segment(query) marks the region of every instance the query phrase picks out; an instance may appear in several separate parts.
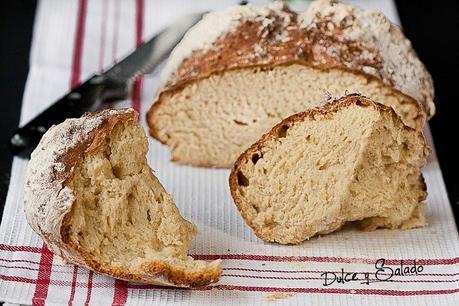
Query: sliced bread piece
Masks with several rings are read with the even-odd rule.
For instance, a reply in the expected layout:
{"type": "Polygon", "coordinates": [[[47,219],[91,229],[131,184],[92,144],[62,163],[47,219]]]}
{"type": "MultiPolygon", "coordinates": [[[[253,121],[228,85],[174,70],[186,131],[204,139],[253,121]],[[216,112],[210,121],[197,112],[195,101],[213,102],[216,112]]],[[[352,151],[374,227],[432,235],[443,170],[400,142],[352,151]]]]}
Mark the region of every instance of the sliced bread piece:
{"type": "Polygon", "coordinates": [[[400,29],[379,12],[364,11],[352,6],[325,0],[312,2],[305,12],[298,14],[279,2],[260,7],[250,5],[232,7],[220,12],[211,13],[191,29],[172,53],[163,73],[163,83],[147,115],[151,135],[172,149],[172,161],[200,166],[230,167],[237,157],[251,144],[276,123],[290,115],[318,106],[330,96],[339,97],[348,92],[358,92],[379,102],[392,107],[407,125],[419,129],[434,113],[433,94],[433,84],[430,76],[400,29]]]}
{"type": "Polygon", "coordinates": [[[349,95],[322,107],[296,114],[280,122],[240,156],[233,167],[229,180],[232,196],[242,216],[258,237],[264,240],[286,244],[299,243],[315,235],[330,233],[342,227],[346,222],[359,221],[367,229],[372,230],[380,227],[391,228],[410,228],[423,226],[425,222],[423,201],[427,194],[421,170],[430,151],[421,132],[405,126],[392,109],[358,95],[349,95]]]}
{"type": "Polygon", "coordinates": [[[217,281],[221,273],[220,260],[209,263],[187,256],[188,248],[197,231],[195,225],[182,218],[170,195],[166,192],[147,164],[146,156],[148,145],[144,131],[138,123],[138,114],[132,109],[120,110],[108,110],[86,115],[77,119],[68,119],[48,131],[32,154],[27,170],[25,189],[25,212],[29,223],[35,232],[39,234],[53,252],[67,261],[120,279],[162,285],[186,287],[202,286],[217,281]]]}

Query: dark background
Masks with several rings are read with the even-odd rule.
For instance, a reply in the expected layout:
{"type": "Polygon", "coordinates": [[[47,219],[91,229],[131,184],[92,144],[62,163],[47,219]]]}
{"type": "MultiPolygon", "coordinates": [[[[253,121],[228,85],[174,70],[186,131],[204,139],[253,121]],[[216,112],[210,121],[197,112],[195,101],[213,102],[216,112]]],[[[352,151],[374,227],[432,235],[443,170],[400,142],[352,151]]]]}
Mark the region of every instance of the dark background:
{"type": "MultiPolygon", "coordinates": [[[[454,1],[396,1],[403,27],[406,35],[411,40],[421,59],[433,76],[436,92],[435,100],[437,112],[430,124],[451,204],[458,224],[459,206],[458,152],[456,148],[459,137],[457,135],[459,123],[456,88],[459,84],[455,84],[459,69],[459,12],[454,1]]],[[[0,1],[0,91],[1,95],[0,120],[0,216],[5,202],[9,179],[12,158],[7,147],[9,136],[18,124],[23,91],[28,71],[30,45],[36,4],[35,0],[16,0],[12,1],[0,1]]]]}

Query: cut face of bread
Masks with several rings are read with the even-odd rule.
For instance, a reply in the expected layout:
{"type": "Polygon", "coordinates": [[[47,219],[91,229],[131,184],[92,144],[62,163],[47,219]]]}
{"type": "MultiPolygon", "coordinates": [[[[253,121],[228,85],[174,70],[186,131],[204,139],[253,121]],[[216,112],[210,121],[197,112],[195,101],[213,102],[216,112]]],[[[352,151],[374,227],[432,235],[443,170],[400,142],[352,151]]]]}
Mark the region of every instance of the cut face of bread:
{"type": "Polygon", "coordinates": [[[151,136],[172,148],[172,161],[200,166],[230,167],[240,153],[276,123],[290,115],[321,105],[331,96],[340,97],[350,92],[357,92],[385,105],[392,107],[406,125],[420,130],[434,112],[432,79],[401,31],[380,13],[361,10],[352,6],[327,0],[312,1],[305,12],[299,13],[293,12],[284,4],[274,3],[264,7],[239,6],[206,15],[201,22],[191,29],[172,53],[163,73],[163,83],[147,116],[151,136]]]}
{"type": "Polygon", "coordinates": [[[179,91],[164,95],[161,103],[151,115],[150,121],[154,126],[153,135],[172,147],[172,160],[200,166],[230,167],[239,155],[273,125],[290,115],[323,104],[329,96],[343,96],[347,91],[360,92],[393,107],[412,126],[417,126],[417,121],[422,119],[422,112],[416,102],[378,82],[369,80],[363,76],[344,71],[333,69],[325,71],[295,64],[270,68],[251,68],[234,70],[211,76],[179,91]]]}
{"type": "Polygon", "coordinates": [[[358,95],[350,95],[327,105],[291,116],[274,127],[239,157],[232,170],[229,181],[233,198],[245,221],[261,239],[286,244],[301,242],[315,235],[333,232],[347,222],[358,221],[367,229],[386,228],[410,228],[422,226],[426,223],[423,212],[426,189],[421,171],[429,152],[422,133],[405,126],[391,109],[358,95]]]}
{"type": "Polygon", "coordinates": [[[147,164],[146,157],[148,143],[142,128],[137,122],[137,114],[131,110],[116,111],[112,110],[85,116],[80,119],[71,119],[51,129],[44,137],[31,159],[26,187],[26,211],[29,222],[54,252],[69,261],[118,278],[155,284],[189,287],[205,285],[218,280],[221,270],[219,260],[211,263],[195,260],[187,255],[190,244],[197,231],[194,225],[182,218],[170,195],[166,192],[147,164]],[[78,139],[71,148],[58,148],[53,144],[64,137],[73,137],[78,139]],[[33,179],[43,175],[53,175],[54,179],[47,182],[38,182],[33,179]],[[54,156],[54,162],[48,165],[44,154],[54,156]],[[62,194],[52,194],[50,185],[60,192],[67,193],[64,199],[62,194]],[[41,203],[44,194],[51,194],[50,202],[41,203]],[[52,167],[57,173],[47,173],[52,167]]]}

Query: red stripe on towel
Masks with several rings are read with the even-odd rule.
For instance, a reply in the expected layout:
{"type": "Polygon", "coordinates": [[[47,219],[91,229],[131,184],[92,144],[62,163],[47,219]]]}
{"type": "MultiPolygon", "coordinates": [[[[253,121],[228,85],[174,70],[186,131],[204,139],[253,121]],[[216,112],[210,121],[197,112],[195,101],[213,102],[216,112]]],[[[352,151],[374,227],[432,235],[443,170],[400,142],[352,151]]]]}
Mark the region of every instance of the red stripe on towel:
{"type": "MultiPolygon", "coordinates": [[[[287,292],[302,293],[335,294],[372,295],[399,296],[432,295],[438,295],[459,293],[459,288],[431,290],[405,290],[383,289],[355,289],[333,288],[296,287],[273,287],[222,285],[216,285],[212,286],[202,287],[190,289],[181,288],[181,290],[199,291],[218,290],[228,291],[229,290],[252,292],[287,292]]],[[[128,289],[136,290],[143,289],[171,289],[169,287],[132,283],[128,284],[124,281],[119,280],[115,280],[115,293],[112,305],[125,305],[127,300],[127,293],[128,289]]],[[[40,281],[33,279],[18,276],[0,275],[0,279],[14,282],[38,284],[40,281]]],[[[58,286],[68,286],[69,282],[61,281],[51,281],[52,284],[58,286]]],[[[93,287],[104,288],[110,288],[110,283],[100,283],[93,287]]],[[[77,287],[83,287],[79,283],[77,287]]]]}
{"type": "Polygon", "coordinates": [[[71,306],[73,302],[75,294],[76,289],[76,285],[78,272],[78,266],[74,265],[73,270],[72,281],[71,286],[71,290],[70,294],[69,301],[68,305],[71,306]]]}
{"type": "Polygon", "coordinates": [[[39,253],[41,252],[41,248],[40,247],[28,246],[17,246],[2,244],[0,244],[0,250],[15,252],[22,252],[39,253]]]}
{"type": "Polygon", "coordinates": [[[50,282],[50,278],[52,269],[53,253],[49,250],[45,244],[43,243],[40,260],[39,269],[37,277],[37,281],[34,294],[32,301],[33,305],[45,305],[45,301],[47,296],[50,282]]]}
{"type": "Polygon", "coordinates": [[[86,16],[87,10],[87,0],[79,0],[78,6],[78,10],[76,30],[74,44],[72,64],[72,69],[70,85],[72,89],[73,88],[78,85],[80,81],[81,71],[81,66],[83,47],[85,27],[86,16]]]}
{"type": "Polygon", "coordinates": [[[89,270],[88,275],[87,295],[86,298],[85,305],[89,305],[89,304],[91,297],[93,281],[93,273],[95,273],[91,270],[89,270]]]}
{"type": "MultiPolygon", "coordinates": [[[[322,256],[282,256],[264,255],[242,254],[190,254],[193,258],[203,260],[213,260],[217,259],[232,260],[268,261],[277,262],[293,262],[297,261],[302,262],[314,262],[337,263],[353,263],[374,264],[377,259],[365,258],[332,257],[322,256]]],[[[452,265],[459,264],[459,257],[452,258],[436,258],[414,259],[403,259],[404,263],[412,263],[415,259],[417,264],[428,265],[452,265]]],[[[9,246],[11,245],[0,244],[0,250],[10,251],[14,252],[18,251],[22,251],[34,253],[40,253],[40,248],[29,246],[9,246]]],[[[386,259],[385,264],[390,265],[399,265],[401,259],[395,259],[386,259]]]]}
{"type": "MultiPolygon", "coordinates": [[[[262,255],[240,254],[223,254],[219,255],[195,254],[197,255],[191,254],[193,258],[201,260],[214,260],[218,259],[227,260],[242,260],[261,261],[284,262],[312,262],[335,263],[353,263],[374,264],[377,259],[361,258],[329,257],[313,256],[278,256],[262,255]]],[[[459,263],[459,256],[454,258],[441,259],[402,259],[405,264],[411,263],[415,260],[417,264],[428,265],[451,265],[459,263]]],[[[399,259],[385,259],[385,265],[399,265],[401,260],[399,259]]]]}
{"type": "MultiPolygon", "coordinates": [[[[252,292],[287,292],[302,293],[335,294],[369,295],[405,296],[424,295],[428,295],[451,294],[459,292],[459,288],[450,289],[428,290],[408,290],[404,291],[402,290],[380,289],[354,289],[332,288],[293,287],[271,287],[251,286],[221,285],[210,286],[190,289],[181,289],[184,290],[198,291],[219,290],[227,291],[228,290],[252,292]]],[[[167,289],[171,287],[168,287],[140,284],[138,285],[134,284],[129,286],[130,289],[167,289]]]]}
{"type": "Polygon", "coordinates": [[[125,305],[127,301],[128,291],[128,285],[126,281],[115,279],[114,288],[114,294],[112,306],[118,306],[125,305]]]}

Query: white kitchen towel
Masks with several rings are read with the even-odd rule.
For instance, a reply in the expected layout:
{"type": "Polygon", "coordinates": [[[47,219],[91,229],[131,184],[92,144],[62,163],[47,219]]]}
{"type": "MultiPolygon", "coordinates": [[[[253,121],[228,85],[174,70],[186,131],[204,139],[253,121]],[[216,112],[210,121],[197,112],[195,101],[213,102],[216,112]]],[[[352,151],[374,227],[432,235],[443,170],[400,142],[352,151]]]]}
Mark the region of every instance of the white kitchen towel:
{"type": "MultiPolygon", "coordinates": [[[[199,231],[190,251],[191,256],[202,259],[223,258],[223,274],[219,283],[199,289],[172,289],[121,281],[75,266],[62,263],[47,248],[27,224],[22,210],[24,171],[28,161],[14,158],[9,190],[0,231],[0,300],[11,303],[60,305],[64,304],[121,305],[163,305],[167,304],[188,305],[205,304],[224,305],[241,304],[256,305],[268,303],[278,305],[352,305],[356,304],[387,305],[459,305],[459,246],[458,235],[435,152],[430,158],[424,172],[429,194],[427,214],[429,226],[413,230],[379,230],[370,233],[357,231],[351,228],[313,239],[296,246],[286,246],[265,243],[257,238],[243,222],[232,201],[227,182],[229,171],[222,169],[203,169],[173,164],[169,160],[169,149],[150,139],[149,162],[166,189],[171,193],[184,217],[197,224],[199,231]],[[351,279],[353,272],[359,280],[342,283],[340,278],[351,279]]],[[[30,60],[30,70],[23,101],[21,124],[26,122],[87,76],[110,65],[134,49],[143,39],[147,39],[181,15],[190,12],[223,8],[236,1],[123,0],[73,0],[69,1],[41,0],[38,5],[30,60]]],[[[133,106],[140,111],[143,125],[146,111],[158,85],[157,74],[151,74],[136,81],[131,92],[131,98],[114,106],[133,106]]],[[[353,1],[364,8],[379,9],[395,22],[398,21],[395,6],[391,0],[369,1],[353,1]]],[[[294,8],[304,8],[306,2],[294,1],[294,8]]],[[[429,130],[426,134],[432,146],[429,130]]]]}

